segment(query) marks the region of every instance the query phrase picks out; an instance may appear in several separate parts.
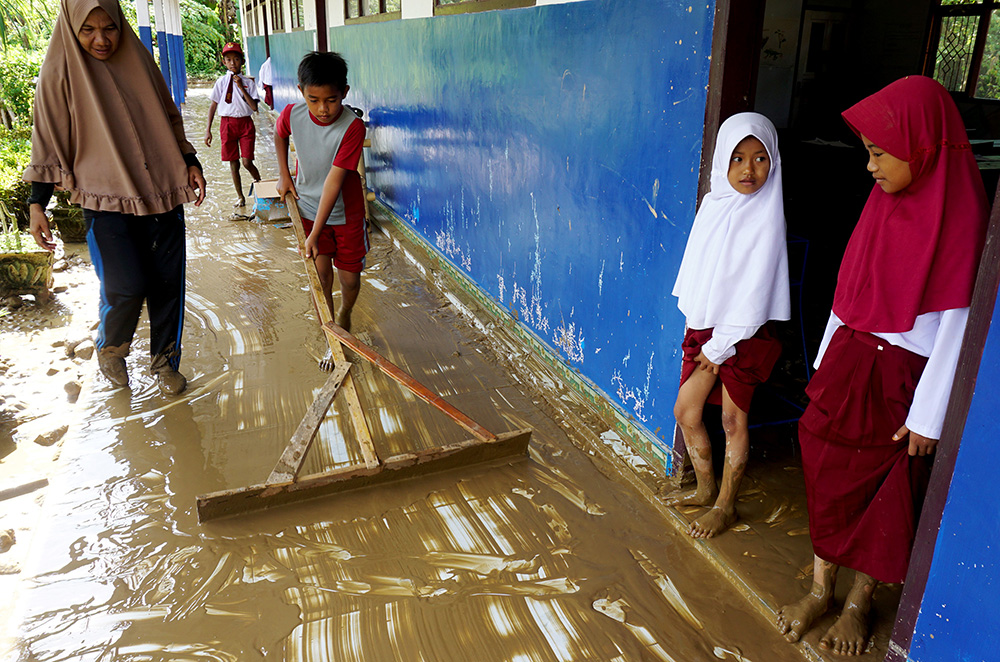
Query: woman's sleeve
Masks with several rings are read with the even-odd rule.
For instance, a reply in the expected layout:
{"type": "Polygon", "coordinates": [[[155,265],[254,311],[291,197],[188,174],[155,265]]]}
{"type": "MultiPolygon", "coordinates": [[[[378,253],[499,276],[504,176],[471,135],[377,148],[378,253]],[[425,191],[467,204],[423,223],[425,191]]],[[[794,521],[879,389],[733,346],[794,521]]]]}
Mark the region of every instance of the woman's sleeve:
{"type": "Polygon", "coordinates": [[[753,337],[760,326],[741,326],[717,325],[713,330],[712,338],[701,347],[702,352],[709,361],[716,364],[721,364],[736,354],[736,344],[741,341],[753,337]]]}
{"type": "Polygon", "coordinates": [[[942,312],[931,353],[917,386],[905,424],[908,429],[930,439],[940,439],[941,432],[958,362],[969,311],[967,307],[942,312]]]}

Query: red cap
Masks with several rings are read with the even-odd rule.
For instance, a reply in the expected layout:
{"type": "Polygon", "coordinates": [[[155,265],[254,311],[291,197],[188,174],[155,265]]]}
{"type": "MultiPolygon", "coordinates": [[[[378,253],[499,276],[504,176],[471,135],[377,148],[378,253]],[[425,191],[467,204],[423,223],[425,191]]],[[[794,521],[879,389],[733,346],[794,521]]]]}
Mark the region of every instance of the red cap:
{"type": "Polygon", "coordinates": [[[229,53],[236,53],[243,57],[244,57],[244,53],[242,48],[239,43],[233,42],[227,42],[224,46],[222,53],[223,56],[229,53]]]}

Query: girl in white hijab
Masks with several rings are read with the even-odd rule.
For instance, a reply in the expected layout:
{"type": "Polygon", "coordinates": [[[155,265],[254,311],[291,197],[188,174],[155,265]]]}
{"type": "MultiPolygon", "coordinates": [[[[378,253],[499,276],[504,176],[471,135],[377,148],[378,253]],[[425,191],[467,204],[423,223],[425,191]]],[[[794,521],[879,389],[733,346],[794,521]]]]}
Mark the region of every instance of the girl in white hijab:
{"type": "Polygon", "coordinates": [[[674,410],[697,478],[696,490],[674,492],[663,499],[669,505],[699,505],[711,509],[692,523],[688,532],[695,537],[711,537],[727,529],[736,519],[735,501],[749,453],[748,412],[755,386],[767,379],[782,349],[768,321],[790,319],[789,287],[780,162],[774,125],[758,113],[741,113],[727,119],[719,129],[713,161],[710,192],[705,196],[694,222],[673,292],[686,319],[682,380],[674,410]],[[726,456],[721,488],[715,482],[710,442],[702,417],[705,402],[722,405],[726,444],[726,456]]]}

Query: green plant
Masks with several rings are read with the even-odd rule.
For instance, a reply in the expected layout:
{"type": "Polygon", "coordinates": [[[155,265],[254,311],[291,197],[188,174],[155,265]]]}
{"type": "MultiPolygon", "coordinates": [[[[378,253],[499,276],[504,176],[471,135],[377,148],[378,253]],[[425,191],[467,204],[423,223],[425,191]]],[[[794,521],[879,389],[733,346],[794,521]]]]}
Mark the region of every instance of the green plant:
{"type": "Polygon", "coordinates": [[[59,8],[59,3],[40,0],[0,0],[0,49],[6,50],[11,46],[17,44],[27,49],[32,50],[40,48],[44,49],[50,37],[53,23],[59,8]]]}
{"type": "Polygon", "coordinates": [[[19,125],[30,126],[35,87],[35,81],[46,52],[39,50],[28,50],[18,45],[12,45],[4,49],[2,58],[0,58],[0,125],[7,129],[11,129],[19,125]]]}
{"type": "Polygon", "coordinates": [[[220,21],[217,10],[195,0],[181,0],[182,26],[184,39],[185,64],[189,76],[214,76],[222,71],[220,53],[227,39],[226,26],[220,21]]]}
{"type": "Polygon", "coordinates": [[[17,219],[4,202],[0,200],[0,253],[19,252],[24,252],[24,246],[27,242],[27,238],[23,236],[18,226],[17,219]]]}

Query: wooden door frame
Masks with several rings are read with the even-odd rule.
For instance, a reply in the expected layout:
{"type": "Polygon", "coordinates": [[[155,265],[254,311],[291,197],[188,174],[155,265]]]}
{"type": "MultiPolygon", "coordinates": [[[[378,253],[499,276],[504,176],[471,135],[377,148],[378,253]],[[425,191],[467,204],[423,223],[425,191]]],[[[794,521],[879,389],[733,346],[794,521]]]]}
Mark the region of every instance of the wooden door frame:
{"type": "Polygon", "coordinates": [[[937,447],[926,498],[922,509],[910,562],[885,662],[906,662],[908,656],[934,556],[934,552],[965,426],[974,391],[1000,284],[1000,185],[994,195],[984,251],[980,263],[958,366],[952,388],[941,438],[937,447]]]}

